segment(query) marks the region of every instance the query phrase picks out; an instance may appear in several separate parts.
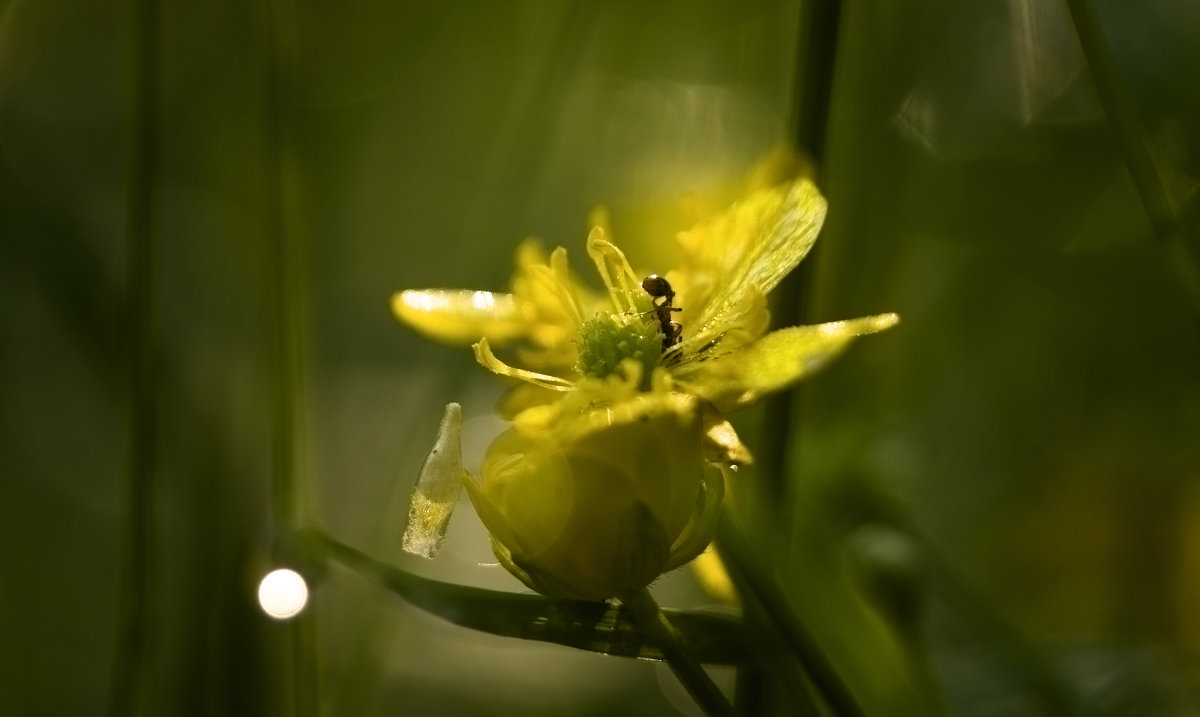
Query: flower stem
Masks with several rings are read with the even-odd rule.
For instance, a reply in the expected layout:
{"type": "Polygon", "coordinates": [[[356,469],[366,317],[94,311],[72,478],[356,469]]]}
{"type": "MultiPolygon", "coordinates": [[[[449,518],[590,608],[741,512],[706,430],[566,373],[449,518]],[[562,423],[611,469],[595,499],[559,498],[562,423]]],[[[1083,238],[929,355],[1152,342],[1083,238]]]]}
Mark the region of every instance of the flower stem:
{"type": "Polygon", "coordinates": [[[779,587],[757,562],[748,544],[726,509],[719,520],[716,534],[717,548],[731,577],[738,586],[744,600],[755,603],[763,616],[777,630],[776,634],[797,659],[834,714],[840,717],[861,717],[864,713],[849,689],[807,629],[791,609],[779,587]]]}
{"type": "Polygon", "coordinates": [[[1132,101],[1119,80],[1117,67],[1105,41],[1102,29],[1090,0],[1066,0],[1081,48],[1089,66],[1096,90],[1118,150],[1126,166],[1154,232],[1165,248],[1166,257],[1196,311],[1200,315],[1200,263],[1194,249],[1184,242],[1177,216],[1172,207],[1155,166],[1143,139],[1132,101]]]}
{"type": "Polygon", "coordinates": [[[722,715],[732,717],[735,713],[733,707],[685,645],[681,637],[662,611],[646,587],[621,596],[621,601],[631,612],[635,621],[655,642],[673,671],[704,712],[711,717],[722,715]]]}
{"type": "MultiPolygon", "coordinates": [[[[304,247],[297,220],[299,184],[295,117],[297,102],[295,89],[299,63],[299,43],[295,0],[261,0],[263,42],[266,51],[262,77],[263,117],[264,234],[268,251],[266,285],[271,326],[266,336],[272,371],[271,402],[272,458],[269,501],[276,553],[280,553],[280,541],[291,536],[301,523],[302,493],[299,438],[303,435],[304,333],[306,302],[304,247]]],[[[281,712],[296,717],[311,717],[319,711],[317,640],[315,619],[310,613],[287,623],[275,654],[281,665],[281,712]]]]}
{"type": "MultiPolygon", "coordinates": [[[[811,0],[802,4],[798,30],[792,116],[795,129],[793,139],[797,147],[814,165],[819,179],[823,170],[827,134],[832,98],[834,71],[842,13],[841,0],[811,0]]],[[[759,457],[767,497],[766,506],[787,505],[788,489],[785,477],[790,474],[787,461],[797,453],[800,439],[796,403],[803,388],[799,386],[770,397],[765,401],[762,442],[766,449],[759,457]]],[[[818,264],[817,258],[822,250],[820,241],[811,256],[784,279],[772,293],[772,318],[776,326],[793,326],[801,322],[806,294],[810,294],[818,264]]],[[[781,510],[774,518],[782,521],[788,518],[781,510]]]]}

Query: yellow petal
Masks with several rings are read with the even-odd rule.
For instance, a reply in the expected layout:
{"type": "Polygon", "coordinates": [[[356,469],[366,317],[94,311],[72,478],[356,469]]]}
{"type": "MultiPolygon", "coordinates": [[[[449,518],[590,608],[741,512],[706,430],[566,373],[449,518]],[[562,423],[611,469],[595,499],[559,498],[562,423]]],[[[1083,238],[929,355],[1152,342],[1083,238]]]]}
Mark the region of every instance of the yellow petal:
{"type": "Polygon", "coordinates": [[[434,446],[422,467],[411,499],[407,525],[402,538],[402,548],[407,552],[429,558],[434,556],[443,542],[451,515],[459,497],[464,480],[467,476],[461,461],[461,406],[455,402],[446,406],[434,446]]]}
{"type": "Polygon", "coordinates": [[[496,407],[497,414],[505,420],[512,421],[520,414],[530,409],[542,407],[560,400],[563,394],[559,391],[548,389],[531,383],[523,382],[511,387],[501,398],[496,407]]]}
{"type": "MultiPolygon", "coordinates": [[[[826,215],[826,201],[811,180],[802,178],[790,183],[757,191],[708,222],[677,236],[686,257],[685,265],[680,271],[680,283],[690,288],[689,305],[684,307],[693,326],[693,332],[704,331],[714,335],[698,338],[698,346],[703,345],[720,333],[719,323],[712,320],[731,312],[753,289],[765,296],[802,260],[815,242],[826,215]]],[[[685,339],[690,337],[685,323],[685,339]]]]}
{"type": "Polygon", "coordinates": [[[703,444],[706,460],[724,466],[738,466],[751,464],[754,460],[749,450],[741,441],[732,424],[711,408],[706,407],[702,414],[703,444]]]}
{"type": "Polygon", "coordinates": [[[694,574],[704,591],[715,598],[726,604],[736,606],[740,605],[740,598],[717,552],[710,546],[693,561],[694,574]]]}
{"type": "Polygon", "coordinates": [[[539,245],[528,239],[518,249],[517,270],[512,279],[513,297],[528,324],[526,333],[534,345],[543,348],[569,342],[584,317],[583,302],[577,292],[578,283],[569,270],[565,248],[558,247],[547,258],[539,245]]]}
{"type": "Polygon", "coordinates": [[[768,328],[770,317],[765,296],[752,287],[745,291],[740,301],[727,305],[724,309],[709,317],[704,324],[694,325],[688,321],[686,309],[680,315],[684,328],[684,340],[678,347],[677,374],[684,375],[695,368],[688,368],[689,363],[709,360],[750,343],[762,336],[768,328]]]}
{"type": "Polygon", "coordinates": [[[597,269],[607,289],[614,308],[617,313],[638,311],[638,307],[633,302],[633,296],[642,296],[644,292],[641,287],[641,280],[636,276],[624,254],[606,238],[604,230],[598,226],[592,229],[587,242],[587,250],[597,269]]]}
{"type": "Polygon", "coordinates": [[[698,368],[686,378],[688,388],[714,404],[718,410],[727,411],[752,403],[764,395],[782,389],[819,369],[840,352],[856,337],[880,331],[895,325],[899,320],[898,315],[890,313],[811,326],[794,327],[778,330],[743,348],[716,359],[697,364],[698,368]]]}
{"type": "Polygon", "coordinates": [[[397,319],[430,338],[451,344],[466,345],[485,337],[497,342],[509,341],[525,333],[524,324],[519,319],[518,305],[512,295],[482,291],[440,289],[442,290],[407,290],[395,293],[392,298],[392,310],[397,319]]]}
{"type": "Polygon", "coordinates": [[[779,146],[771,151],[759,161],[748,178],[747,189],[752,191],[768,188],[793,181],[801,177],[813,178],[817,172],[810,157],[789,146],[779,146]]]}
{"type": "Polygon", "coordinates": [[[498,359],[491,350],[488,340],[486,338],[473,345],[476,359],[479,364],[496,374],[529,382],[542,387],[558,391],[570,391],[574,385],[571,381],[559,377],[516,368],[508,365],[498,359]]]}

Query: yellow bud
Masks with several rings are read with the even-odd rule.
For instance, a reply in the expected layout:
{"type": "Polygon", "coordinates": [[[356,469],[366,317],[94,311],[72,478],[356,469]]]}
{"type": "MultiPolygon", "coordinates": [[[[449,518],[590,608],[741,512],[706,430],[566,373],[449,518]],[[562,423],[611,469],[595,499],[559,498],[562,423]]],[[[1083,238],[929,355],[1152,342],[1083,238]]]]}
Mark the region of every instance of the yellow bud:
{"type": "Polygon", "coordinates": [[[511,572],[532,588],[550,596],[600,600],[646,586],[659,575],[690,560],[708,545],[723,494],[722,474],[703,459],[703,432],[698,400],[685,394],[646,393],[607,407],[593,409],[546,426],[518,425],[495,439],[483,461],[481,482],[466,481],[473,503],[492,536],[496,554],[511,572]]]}

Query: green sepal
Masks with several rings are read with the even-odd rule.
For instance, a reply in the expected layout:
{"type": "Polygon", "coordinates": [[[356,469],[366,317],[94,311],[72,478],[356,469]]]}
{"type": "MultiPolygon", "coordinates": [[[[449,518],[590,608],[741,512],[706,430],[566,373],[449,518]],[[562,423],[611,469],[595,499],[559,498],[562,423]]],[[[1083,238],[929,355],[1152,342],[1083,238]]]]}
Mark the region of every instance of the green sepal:
{"type": "Polygon", "coordinates": [[[448,403],[445,409],[434,446],[422,467],[410,501],[408,520],[402,539],[402,548],[407,552],[431,559],[441,547],[449,522],[468,475],[462,465],[461,452],[461,406],[456,403],[448,403]]]}

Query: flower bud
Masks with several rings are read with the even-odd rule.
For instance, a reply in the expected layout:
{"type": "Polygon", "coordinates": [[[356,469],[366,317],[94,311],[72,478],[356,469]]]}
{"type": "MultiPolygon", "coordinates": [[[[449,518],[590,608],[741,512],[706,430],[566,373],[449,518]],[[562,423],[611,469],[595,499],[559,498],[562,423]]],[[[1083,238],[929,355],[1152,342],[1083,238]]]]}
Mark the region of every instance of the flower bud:
{"type": "Polygon", "coordinates": [[[692,559],[709,544],[723,493],[722,474],[703,459],[701,416],[696,398],[681,394],[645,393],[628,400],[539,424],[519,423],[493,441],[483,461],[481,482],[465,481],[478,514],[492,535],[495,552],[506,568],[533,589],[550,596],[600,600],[646,586],[659,575],[692,559]]]}

